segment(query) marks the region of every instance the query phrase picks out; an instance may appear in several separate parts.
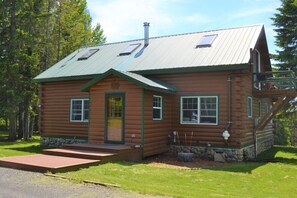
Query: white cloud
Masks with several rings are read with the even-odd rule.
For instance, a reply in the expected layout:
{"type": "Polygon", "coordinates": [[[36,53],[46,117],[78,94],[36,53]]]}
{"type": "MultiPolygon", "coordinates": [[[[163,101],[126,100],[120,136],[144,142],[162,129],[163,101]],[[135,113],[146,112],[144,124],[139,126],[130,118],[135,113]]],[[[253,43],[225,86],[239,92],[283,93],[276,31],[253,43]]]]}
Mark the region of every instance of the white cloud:
{"type": "Polygon", "coordinates": [[[93,25],[100,23],[102,27],[107,38],[108,42],[113,42],[120,41],[128,39],[134,39],[141,38],[143,34],[143,22],[151,22],[151,24],[154,28],[151,29],[150,36],[157,32],[158,30],[166,27],[171,25],[173,21],[173,17],[165,13],[166,5],[167,1],[163,1],[153,0],[148,1],[140,0],[120,0],[106,1],[88,0],[88,7],[93,17],[93,25]]]}
{"type": "Polygon", "coordinates": [[[184,30],[188,27],[199,27],[210,22],[211,21],[209,17],[205,15],[197,13],[183,13],[183,10],[179,6],[184,4],[184,0],[111,0],[88,0],[88,9],[89,9],[93,19],[93,25],[100,23],[107,38],[107,42],[114,42],[133,39],[138,39],[143,37],[143,22],[150,22],[151,27],[150,30],[150,36],[158,36],[179,33],[184,33],[180,29],[184,30]]]}

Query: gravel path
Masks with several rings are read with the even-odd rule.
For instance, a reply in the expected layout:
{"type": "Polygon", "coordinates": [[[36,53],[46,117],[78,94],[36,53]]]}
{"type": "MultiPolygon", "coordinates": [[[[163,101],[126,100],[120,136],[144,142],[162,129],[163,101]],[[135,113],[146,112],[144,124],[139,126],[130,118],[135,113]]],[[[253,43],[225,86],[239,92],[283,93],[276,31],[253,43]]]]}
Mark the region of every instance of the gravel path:
{"type": "Polygon", "coordinates": [[[0,167],[0,198],[71,198],[78,197],[89,198],[94,197],[98,198],[102,197],[106,198],[113,197],[125,198],[129,198],[133,197],[138,198],[156,197],[157,196],[144,195],[119,189],[114,188],[110,188],[88,184],[78,184],[64,179],[48,177],[40,173],[31,172],[12,169],[4,168],[0,167]]]}

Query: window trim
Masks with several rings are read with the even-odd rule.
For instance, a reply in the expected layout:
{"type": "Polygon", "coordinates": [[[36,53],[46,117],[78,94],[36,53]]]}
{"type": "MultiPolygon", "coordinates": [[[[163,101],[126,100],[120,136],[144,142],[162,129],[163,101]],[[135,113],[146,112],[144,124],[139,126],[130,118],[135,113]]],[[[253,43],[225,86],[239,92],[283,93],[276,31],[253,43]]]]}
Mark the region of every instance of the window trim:
{"type": "Polygon", "coordinates": [[[123,51],[124,52],[119,53],[119,56],[124,56],[129,55],[131,54],[141,46],[141,43],[132,43],[128,45],[123,51]]]}
{"type": "Polygon", "coordinates": [[[153,95],[152,100],[152,116],[153,120],[163,120],[163,104],[164,106],[163,100],[163,96],[157,95],[153,95]],[[154,97],[160,98],[162,100],[160,101],[161,107],[155,107],[154,104],[154,97]],[[154,118],[154,115],[153,110],[155,109],[160,109],[160,118],[154,118]]]}
{"type": "Polygon", "coordinates": [[[85,60],[89,59],[89,58],[99,51],[99,49],[97,48],[93,49],[87,49],[89,50],[82,55],[82,56],[77,59],[78,61],[85,60]]]}
{"type": "Polygon", "coordinates": [[[180,96],[180,114],[179,112],[180,118],[180,124],[187,125],[208,125],[212,126],[219,125],[219,96],[217,95],[183,95],[185,96],[180,96]],[[216,123],[200,123],[201,107],[200,109],[201,102],[201,98],[216,98],[216,123]],[[183,105],[183,98],[197,98],[198,102],[197,110],[198,112],[197,119],[197,123],[187,123],[183,122],[183,105]]]}
{"type": "Polygon", "coordinates": [[[196,45],[196,48],[211,47],[213,43],[216,39],[218,36],[218,34],[206,34],[205,36],[204,34],[196,45]],[[211,37],[211,40],[207,40],[206,41],[207,37],[211,37]],[[209,42],[206,42],[207,41],[209,42]]]}
{"type": "Polygon", "coordinates": [[[89,119],[84,119],[85,116],[84,109],[85,111],[84,106],[84,101],[89,101],[89,105],[88,116],[89,118],[90,110],[90,99],[88,98],[71,98],[70,101],[70,122],[89,122],[89,119]],[[72,102],[75,101],[82,101],[82,107],[81,109],[82,113],[81,116],[82,114],[81,118],[83,119],[79,120],[73,120],[72,117],[73,112],[72,109],[72,102]]]}
{"type": "Polygon", "coordinates": [[[253,116],[253,100],[251,96],[248,96],[247,99],[247,114],[248,118],[252,118],[253,116]],[[250,106],[250,110],[249,112],[249,108],[250,106]]]}

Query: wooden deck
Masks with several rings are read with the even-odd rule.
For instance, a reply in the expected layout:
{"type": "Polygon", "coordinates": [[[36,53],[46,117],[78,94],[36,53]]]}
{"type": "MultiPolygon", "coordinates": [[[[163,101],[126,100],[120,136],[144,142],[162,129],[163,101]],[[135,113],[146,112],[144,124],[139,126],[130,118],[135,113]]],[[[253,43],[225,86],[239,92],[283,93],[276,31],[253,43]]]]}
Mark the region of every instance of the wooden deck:
{"type": "Polygon", "coordinates": [[[269,97],[281,97],[281,96],[296,97],[297,95],[297,91],[294,89],[280,90],[276,89],[268,90],[258,90],[254,89],[253,92],[253,96],[262,98],[269,97]]]}
{"type": "Polygon", "coordinates": [[[49,149],[44,149],[43,154],[39,154],[24,156],[8,157],[4,158],[0,158],[0,166],[5,167],[31,171],[38,172],[45,172],[49,171],[54,173],[57,172],[63,172],[91,166],[97,165],[108,162],[115,161],[137,161],[141,160],[141,149],[136,149],[126,145],[119,145],[97,144],[71,144],[65,145],[61,148],[49,149]]]}
{"type": "Polygon", "coordinates": [[[75,170],[79,168],[92,166],[93,165],[98,165],[100,162],[100,160],[84,159],[59,156],[48,155],[40,154],[35,154],[37,155],[20,156],[12,157],[0,158],[0,166],[5,167],[24,170],[27,170],[35,172],[48,172],[46,171],[55,172],[63,172],[67,170],[75,170]]]}

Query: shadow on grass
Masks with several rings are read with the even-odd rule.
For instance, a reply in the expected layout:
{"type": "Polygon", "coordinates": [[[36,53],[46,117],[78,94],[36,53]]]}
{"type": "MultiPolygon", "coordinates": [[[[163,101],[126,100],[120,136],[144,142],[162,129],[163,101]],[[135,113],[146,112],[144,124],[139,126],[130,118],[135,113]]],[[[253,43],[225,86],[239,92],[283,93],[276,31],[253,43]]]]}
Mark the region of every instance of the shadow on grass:
{"type": "Polygon", "coordinates": [[[34,143],[38,143],[41,141],[38,139],[33,139],[31,140],[25,141],[21,140],[13,141],[0,141],[0,146],[11,146],[15,145],[16,147],[20,145],[29,145],[34,143]]]}
{"type": "Polygon", "coordinates": [[[297,147],[290,147],[278,146],[274,146],[274,147],[267,151],[260,154],[257,158],[258,161],[269,162],[277,162],[287,164],[297,165],[297,147]],[[280,155],[276,155],[279,153],[281,153],[280,155]]]}
{"type": "Polygon", "coordinates": [[[15,147],[5,148],[5,150],[11,150],[30,153],[34,153],[38,154],[43,152],[41,151],[45,148],[41,147],[39,146],[41,145],[31,145],[33,146],[23,147],[15,147]]]}
{"type": "Polygon", "coordinates": [[[257,156],[257,157],[254,161],[238,163],[238,164],[230,166],[225,166],[209,168],[211,170],[224,171],[237,172],[250,173],[255,169],[268,163],[277,163],[293,165],[297,165],[297,147],[276,146],[274,146],[274,147],[264,152],[257,156]]]}
{"type": "MultiPolygon", "coordinates": [[[[166,166],[159,166],[165,168],[174,166],[174,168],[179,169],[197,170],[198,169],[206,169],[214,171],[222,171],[235,172],[246,173],[251,174],[253,170],[254,170],[268,163],[276,163],[292,165],[297,165],[297,147],[275,146],[269,150],[260,154],[255,160],[246,162],[228,163],[220,163],[211,161],[203,160],[198,160],[195,162],[189,162],[183,163],[176,161],[177,157],[173,158],[167,158],[163,156],[155,157],[155,159],[149,160],[144,161],[140,162],[141,164],[145,164],[149,165],[151,162],[160,163],[166,166]]],[[[127,162],[111,162],[119,164],[123,166],[131,166],[139,164],[139,163],[127,162]]]]}

